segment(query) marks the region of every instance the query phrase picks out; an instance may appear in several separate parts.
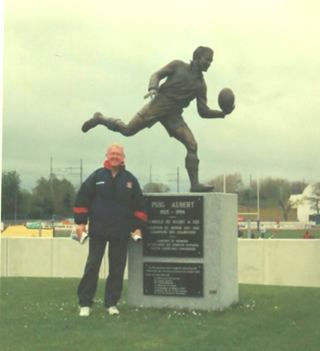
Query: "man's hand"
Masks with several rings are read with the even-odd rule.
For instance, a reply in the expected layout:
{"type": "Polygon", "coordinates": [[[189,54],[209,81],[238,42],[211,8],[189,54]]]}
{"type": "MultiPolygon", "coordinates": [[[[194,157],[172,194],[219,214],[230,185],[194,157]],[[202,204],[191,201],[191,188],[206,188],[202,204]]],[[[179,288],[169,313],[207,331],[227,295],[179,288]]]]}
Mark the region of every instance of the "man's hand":
{"type": "Polygon", "coordinates": [[[228,109],[229,110],[224,110],[224,111],[226,115],[231,114],[234,109],[235,109],[235,105],[233,105],[233,106],[228,109]]]}
{"type": "Polygon", "coordinates": [[[157,92],[157,90],[155,89],[150,89],[148,93],[144,96],[144,99],[146,99],[150,97],[150,99],[153,99],[157,92]]]}
{"type": "Polygon", "coordinates": [[[81,238],[82,234],[85,230],[86,229],[86,225],[85,224],[82,224],[78,225],[78,226],[76,230],[76,233],[79,239],[81,238]]]}
{"type": "Polygon", "coordinates": [[[131,233],[131,234],[132,239],[136,240],[134,241],[141,240],[142,236],[142,233],[140,229],[136,229],[135,231],[131,233]]]}

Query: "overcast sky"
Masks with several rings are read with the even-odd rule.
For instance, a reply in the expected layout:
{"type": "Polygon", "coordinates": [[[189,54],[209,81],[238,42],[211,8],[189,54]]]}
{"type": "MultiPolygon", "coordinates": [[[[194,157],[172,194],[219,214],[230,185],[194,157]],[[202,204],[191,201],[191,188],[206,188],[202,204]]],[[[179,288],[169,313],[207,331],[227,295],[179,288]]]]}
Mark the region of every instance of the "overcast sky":
{"type": "Polygon", "coordinates": [[[64,176],[78,186],[80,181],[80,159],[83,163],[83,180],[104,162],[106,147],[113,142],[121,142],[125,147],[127,168],[136,175],[143,187],[151,179],[167,184],[176,191],[175,175],[179,167],[181,190],[186,190],[189,184],[184,164],[185,152],[184,146],[169,136],[160,123],[128,139],[99,126],[85,134],[81,132],[82,123],[98,110],[107,116],[114,116],[128,122],[146,102],[143,97],[147,91],[150,75],[173,59],[189,62],[196,47],[200,45],[212,47],[215,51],[214,62],[205,76],[208,88],[208,105],[218,110],[217,97],[221,88],[230,87],[236,95],[236,110],[224,119],[200,119],[193,101],[183,115],[199,143],[200,178],[204,183],[220,174],[242,173],[245,183],[251,177],[276,177],[313,182],[320,180],[320,121],[320,2],[316,0],[259,0],[224,1],[201,0],[194,1],[176,0],[149,1],[145,0],[76,0],[69,1],[61,0],[6,0],[4,20],[2,163],[2,171],[15,170],[20,174],[23,188],[32,189],[40,177],[50,177],[50,164],[59,177],[64,176]]]}

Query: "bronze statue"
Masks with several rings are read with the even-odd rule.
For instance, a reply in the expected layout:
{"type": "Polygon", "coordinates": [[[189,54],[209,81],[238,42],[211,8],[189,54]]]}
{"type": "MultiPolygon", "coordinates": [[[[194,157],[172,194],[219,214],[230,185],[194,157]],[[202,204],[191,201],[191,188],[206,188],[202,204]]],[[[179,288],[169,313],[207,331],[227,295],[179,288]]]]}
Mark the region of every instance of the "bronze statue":
{"type": "Polygon", "coordinates": [[[125,136],[132,136],[147,127],[152,127],[155,123],[160,122],[166,129],[169,135],[184,144],[187,150],[185,164],[189,177],[191,185],[190,192],[205,192],[212,191],[214,187],[200,184],[198,178],[198,172],[199,160],[197,154],[197,143],[192,132],[184,120],[182,116],[183,109],[187,107],[192,100],[196,99],[198,113],[203,118],[223,118],[234,110],[234,104],[228,111],[216,110],[210,109],[207,104],[207,87],[202,72],[206,72],[212,63],[214,53],[211,48],[199,46],[193,53],[193,59],[190,63],[186,63],[179,60],[174,60],[153,74],[150,79],[149,86],[149,92],[143,98],[152,98],[131,120],[127,125],[120,119],[105,117],[99,112],[95,113],[93,117],[84,123],[81,131],[86,132],[100,124],[106,126],[109,130],[118,132],[125,136]],[[159,86],[160,81],[165,78],[165,82],[159,86]]]}

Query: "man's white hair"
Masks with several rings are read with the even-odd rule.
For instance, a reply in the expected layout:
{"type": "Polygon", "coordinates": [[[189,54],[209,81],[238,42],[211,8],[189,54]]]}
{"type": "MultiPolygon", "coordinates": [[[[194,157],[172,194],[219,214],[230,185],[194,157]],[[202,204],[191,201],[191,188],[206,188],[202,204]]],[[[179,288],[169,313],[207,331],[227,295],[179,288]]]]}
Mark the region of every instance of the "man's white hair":
{"type": "Polygon", "coordinates": [[[110,145],[109,146],[107,150],[107,154],[111,148],[114,147],[121,149],[124,154],[124,148],[122,144],[118,143],[113,143],[110,145]]]}

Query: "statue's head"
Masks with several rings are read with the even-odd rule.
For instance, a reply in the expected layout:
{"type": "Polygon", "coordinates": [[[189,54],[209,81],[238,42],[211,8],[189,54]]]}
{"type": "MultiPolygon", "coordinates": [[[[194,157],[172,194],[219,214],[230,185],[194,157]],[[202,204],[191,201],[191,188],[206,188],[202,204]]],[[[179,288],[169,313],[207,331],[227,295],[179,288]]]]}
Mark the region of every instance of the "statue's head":
{"type": "Polygon", "coordinates": [[[199,59],[199,58],[205,54],[209,53],[213,55],[214,53],[214,52],[211,48],[202,46],[199,46],[193,53],[193,61],[195,61],[199,59]]]}
{"type": "Polygon", "coordinates": [[[207,47],[200,46],[194,51],[192,65],[197,69],[201,71],[206,72],[209,68],[213,60],[213,56],[214,52],[211,48],[207,47]]]}

